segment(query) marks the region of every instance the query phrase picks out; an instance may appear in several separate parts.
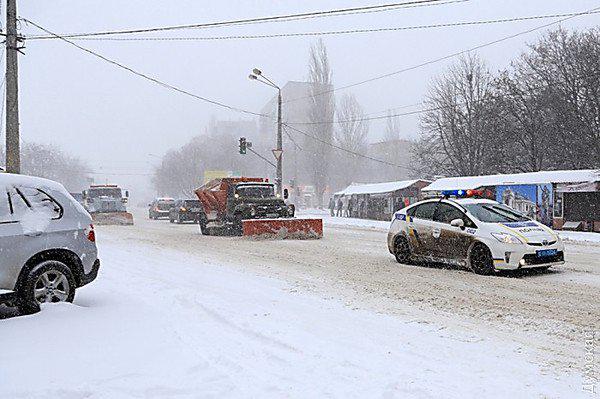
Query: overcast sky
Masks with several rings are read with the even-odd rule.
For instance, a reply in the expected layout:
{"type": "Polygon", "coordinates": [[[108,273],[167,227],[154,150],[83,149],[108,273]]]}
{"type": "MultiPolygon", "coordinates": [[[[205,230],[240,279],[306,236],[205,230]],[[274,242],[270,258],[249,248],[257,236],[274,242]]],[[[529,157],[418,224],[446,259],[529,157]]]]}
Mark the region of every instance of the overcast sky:
{"type": "MultiPolygon", "coordinates": [[[[88,161],[94,170],[115,173],[149,173],[158,159],[148,154],[161,155],[201,133],[212,115],[222,119],[249,118],[245,115],[221,109],[160,87],[101,61],[62,41],[26,41],[25,56],[20,56],[20,116],[22,140],[53,143],[88,161]]],[[[200,95],[252,111],[259,111],[273,93],[266,87],[250,81],[247,76],[252,67],[258,66],[277,82],[306,79],[308,50],[315,37],[244,40],[172,42],[143,42],[82,41],[78,43],[154,77],[200,95]]],[[[375,4],[384,1],[280,1],[222,0],[218,1],[176,0],[55,0],[51,1],[19,1],[18,14],[56,32],[66,33],[198,23],[375,4]]],[[[334,85],[341,86],[397,70],[550,22],[540,20],[492,25],[332,36],[324,37],[334,72],[334,85]]],[[[597,1],[579,0],[472,0],[464,3],[290,22],[173,32],[172,36],[203,36],[274,33],[388,27],[538,15],[589,10],[600,5],[597,1]]],[[[368,113],[420,102],[431,79],[446,68],[450,60],[346,90],[354,93],[368,113]]],[[[493,71],[504,67],[540,35],[541,30],[478,51],[493,71]]],[[[578,17],[562,24],[568,28],[589,28],[598,24],[600,14],[578,17]]],[[[418,121],[414,116],[401,119],[405,137],[416,137],[418,121]]],[[[136,187],[147,182],[147,177],[111,176],[112,181],[136,187]]],[[[384,127],[384,122],[372,122],[371,127],[372,140],[376,139],[384,127]]],[[[22,34],[40,34],[35,27],[21,24],[22,34]]]]}

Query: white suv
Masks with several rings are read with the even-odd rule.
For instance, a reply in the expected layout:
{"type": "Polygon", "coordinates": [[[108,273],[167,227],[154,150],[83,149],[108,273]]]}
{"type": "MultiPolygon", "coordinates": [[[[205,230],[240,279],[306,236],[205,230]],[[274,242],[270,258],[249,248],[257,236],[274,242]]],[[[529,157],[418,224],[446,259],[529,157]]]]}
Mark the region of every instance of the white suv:
{"type": "Polygon", "coordinates": [[[88,283],[96,278],[100,264],[97,254],[94,231],[90,216],[81,205],[59,183],[49,180],[28,176],[0,173],[0,301],[17,306],[25,313],[30,313],[39,309],[39,304],[46,302],[73,301],[75,289],[88,283]]]}
{"type": "Polygon", "coordinates": [[[455,199],[443,198],[422,201],[401,210],[395,214],[388,235],[388,248],[400,263],[408,263],[412,260],[423,259],[465,266],[480,274],[491,274],[498,270],[526,268],[547,268],[564,263],[564,246],[559,236],[547,227],[498,202],[486,199],[466,198],[455,199]]]}

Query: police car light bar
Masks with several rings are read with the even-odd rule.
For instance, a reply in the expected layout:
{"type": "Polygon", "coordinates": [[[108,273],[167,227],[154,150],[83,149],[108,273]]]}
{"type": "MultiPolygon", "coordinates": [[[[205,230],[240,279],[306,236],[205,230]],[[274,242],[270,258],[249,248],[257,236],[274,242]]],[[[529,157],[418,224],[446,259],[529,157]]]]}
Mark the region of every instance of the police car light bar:
{"type": "Polygon", "coordinates": [[[446,198],[450,197],[463,198],[475,197],[476,196],[481,197],[485,194],[483,190],[474,190],[468,189],[470,190],[446,190],[442,191],[442,196],[446,198]]]}

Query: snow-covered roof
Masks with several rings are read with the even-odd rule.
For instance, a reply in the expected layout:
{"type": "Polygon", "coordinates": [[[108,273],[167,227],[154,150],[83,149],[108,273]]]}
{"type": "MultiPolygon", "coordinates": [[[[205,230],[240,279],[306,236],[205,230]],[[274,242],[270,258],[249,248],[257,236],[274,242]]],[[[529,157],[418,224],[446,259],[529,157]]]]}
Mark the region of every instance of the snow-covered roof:
{"type": "Polygon", "coordinates": [[[345,189],[334,194],[337,195],[368,194],[379,194],[388,193],[407,188],[414,184],[420,180],[407,180],[403,181],[399,181],[389,182],[370,184],[359,184],[353,183],[345,189]]]}
{"type": "Polygon", "coordinates": [[[0,173],[0,187],[28,185],[34,185],[40,188],[46,188],[50,190],[60,191],[66,193],[66,189],[59,183],[55,181],[43,178],[33,176],[16,174],[6,173],[0,173]]]}
{"type": "Polygon", "coordinates": [[[423,189],[423,191],[436,191],[460,189],[474,189],[485,186],[508,185],[533,184],[566,183],[591,182],[600,181],[600,170],[564,170],[560,171],[544,171],[514,174],[501,174],[481,176],[456,177],[442,178],[435,181],[423,189]]]}

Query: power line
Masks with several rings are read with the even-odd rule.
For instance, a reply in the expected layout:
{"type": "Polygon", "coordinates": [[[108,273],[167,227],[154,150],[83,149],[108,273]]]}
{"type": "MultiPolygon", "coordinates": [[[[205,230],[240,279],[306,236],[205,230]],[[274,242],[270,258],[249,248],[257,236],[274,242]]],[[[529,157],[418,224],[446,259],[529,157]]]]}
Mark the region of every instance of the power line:
{"type": "Polygon", "coordinates": [[[401,165],[390,162],[373,157],[351,150],[345,148],[336,144],[320,138],[290,125],[286,123],[283,124],[294,131],[321,143],[344,152],[379,163],[384,164],[390,166],[401,168],[410,168],[410,165],[401,165]]]}
{"type": "MultiPolygon", "coordinates": [[[[103,41],[211,41],[236,40],[277,38],[343,35],[354,34],[377,33],[396,31],[423,30],[426,29],[483,25],[487,25],[517,22],[582,15],[581,13],[562,13],[560,14],[552,14],[487,20],[467,21],[408,26],[373,28],[339,30],[331,31],[320,31],[288,33],[231,35],[200,37],[78,37],[74,40],[103,41]]],[[[600,11],[588,12],[588,14],[598,14],[600,11]]]]}
{"type": "Polygon", "coordinates": [[[326,90],[306,96],[284,101],[284,103],[302,100],[303,99],[313,98],[318,96],[361,85],[400,74],[406,72],[414,70],[443,61],[486,47],[518,37],[553,25],[558,24],[579,16],[597,13],[600,7],[596,7],[596,8],[586,11],[573,14],[570,16],[523,31],[513,34],[460,51],[405,68],[354,83],[326,90]]]}
{"type": "MultiPolygon", "coordinates": [[[[439,106],[437,107],[425,108],[407,112],[401,113],[388,114],[383,116],[369,117],[365,116],[360,118],[340,120],[306,122],[286,122],[295,125],[324,125],[340,123],[349,123],[367,121],[386,119],[392,117],[408,116],[413,115],[450,108],[452,106],[439,106]]],[[[556,82],[556,81],[551,84],[546,84],[529,87],[528,90],[534,91],[546,89],[556,84],[569,83],[567,82],[556,82]]],[[[576,76],[575,79],[581,79],[589,77],[594,77],[600,75],[600,72],[576,76]]],[[[510,98],[514,95],[499,95],[495,94],[490,97],[491,99],[506,98],[510,98]]],[[[412,104],[396,108],[406,108],[418,105],[423,105],[423,103],[418,104],[412,104]]],[[[523,74],[522,77],[531,76],[538,76],[537,73],[523,74]]],[[[474,102],[482,102],[487,101],[487,99],[476,101],[474,102]]],[[[460,102],[455,105],[464,105],[465,103],[460,103],[460,102]]]]}
{"type": "Polygon", "coordinates": [[[63,37],[44,28],[31,20],[23,18],[24,21],[31,24],[41,30],[83,51],[108,63],[125,70],[137,76],[145,79],[165,88],[175,91],[193,98],[199,100],[224,108],[238,112],[258,116],[267,116],[263,114],[239,108],[214,100],[200,96],[157,79],[141,72],[136,71],[132,68],[79,45],[70,40],[63,37]]]}
{"type": "Polygon", "coordinates": [[[154,174],[148,173],[118,173],[102,172],[84,171],[83,173],[87,174],[96,175],[101,175],[120,176],[154,176],[154,174]]]}
{"type": "MultiPolygon", "coordinates": [[[[353,155],[391,166],[402,168],[409,168],[412,166],[395,164],[384,160],[379,159],[347,149],[335,144],[322,139],[297,128],[289,125],[290,121],[283,124],[292,130],[321,143],[353,155]]],[[[293,124],[308,125],[314,125],[338,123],[351,122],[356,122],[369,120],[386,118],[396,116],[409,115],[445,109],[450,106],[438,106],[399,114],[387,115],[383,117],[371,118],[361,118],[345,120],[312,122],[296,123],[293,124]]],[[[552,86],[551,84],[529,87],[528,90],[534,90],[546,89],[552,86]]],[[[583,78],[600,75],[600,72],[584,75],[577,76],[577,78],[583,78]]],[[[509,94],[504,96],[492,96],[491,99],[511,97],[509,94]]],[[[476,101],[478,103],[488,101],[488,99],[476,101]]],[[[462,105],[465,103],[459,103],[455,105],[462,105]]]]}
{"type": "Polygon", "coordinates": [[[303,148],[297,143],[293,137],[287,130],[285,125],[283,125],[283,130],[286,135],[298,150],[303,151],[303,148]]]}
{"type": "MultiPolygon", "coordinates": [[[[444,4],[464,2],[469,0],[452,0],[448,1],[436,0],[413,0],[406,2],[400,2],[349,8],[328,10],[273,16],[242,19],[198,24],[179,25],[160,27],[93,32],[83,33],[67,34],[59,35],[65,38],[76,38],[98,36],[130,34],[153,32],[160,32],[187,29],[198,29],[237,25],[272,22],[277,21],[286,21],[300,19],[317,18],[336,15],[355,14],[365,12],[383,11],[392,9],[409,8],[444,4]]],[[[30,39],[53,39],[55,35],[50,34],[50,36],[38,36],[30,37],[30,39]]]]}

